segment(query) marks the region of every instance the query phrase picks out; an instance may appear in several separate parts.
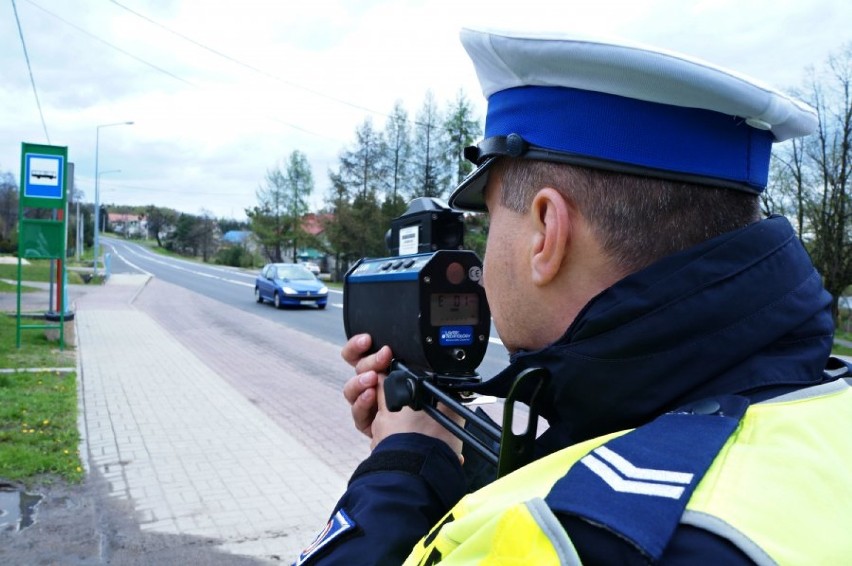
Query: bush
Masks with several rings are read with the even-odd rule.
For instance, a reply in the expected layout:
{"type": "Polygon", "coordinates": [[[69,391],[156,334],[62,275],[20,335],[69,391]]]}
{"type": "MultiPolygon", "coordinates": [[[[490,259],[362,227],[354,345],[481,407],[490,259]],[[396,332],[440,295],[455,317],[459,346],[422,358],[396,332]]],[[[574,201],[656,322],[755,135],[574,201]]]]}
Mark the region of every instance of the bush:
{"type": "Polygon", "coordinates": [[[249,251],[239,246],[223,247],[218,251],[214,259],[214,263],[221,265],[226,265],[236,267],[253,267],[255,258],[249,251]]]}
{"type": "Polygon", "coordinates": [[[13,254],[17,254],[18,250],[17,232],[13,232],[7,237],[0,236],[0,253],[13,254]]]}

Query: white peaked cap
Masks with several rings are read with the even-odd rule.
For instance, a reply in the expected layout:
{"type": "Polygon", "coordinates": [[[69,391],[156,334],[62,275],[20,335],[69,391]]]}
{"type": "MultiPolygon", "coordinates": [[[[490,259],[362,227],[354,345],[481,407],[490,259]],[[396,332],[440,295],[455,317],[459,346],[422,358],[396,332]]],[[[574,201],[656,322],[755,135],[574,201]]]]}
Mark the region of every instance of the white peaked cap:
{"type": "Polygon", "coordinates": [[[484,141],[465,155],[479,166],[452,194],[449,203],[459,209],[482,210],[482,191],[495,158],[503,155],[548,160],[759,192],[766,187],[771,143],[813,133],[818,123],[817,113],[809,106],[745,76],[687,56],[642,45],[572,34],[539,34],[463,29],[460,39],[471,58],[488,104],[484,141]]]}

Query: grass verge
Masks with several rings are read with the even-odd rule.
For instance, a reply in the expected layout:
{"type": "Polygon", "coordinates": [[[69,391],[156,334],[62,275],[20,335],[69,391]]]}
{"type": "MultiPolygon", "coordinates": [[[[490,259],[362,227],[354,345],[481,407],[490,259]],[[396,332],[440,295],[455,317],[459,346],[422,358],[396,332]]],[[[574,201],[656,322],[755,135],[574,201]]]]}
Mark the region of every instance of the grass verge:
{"type": "MultiPolygon", "coordinates": [[[[48,371],[28,372],[0,373],[0,478],[32,485],[38,482],[44,483],[57,476],[70,483],[80,482],[84,476],[78,451],[80,439],[77,424],[77,377],[75,372],[52,372],[48,371]]],[[[73,367],[75,363],[73,351],[58,349],[58,342],[48,340],[42,330],[24,329],[21,335],[22,346],[19,350],[16,345],[16,318],[4,313],[0,315],[0,369],[73,367]]]]}
{"type": "MultiPolygon", "coordinates": [[[[50,268],[51,260],[27,260],[30,264],[22,266],[22,281],[48,282],[51,280],[51,272],[50,268]]],[[[0,265],[0,279],[17,281],[18,275],[18,268],[17,263],[11,264],[4,263],[0,265]]],[[[84,282],[81,276],[77,273],[70,270],[66,270],[68,284],[83,284],[84,282]]]]}
{"type": "Polygon", "coordinates": [[[79,483],[84,475],[78,450],[80,440],[77,425],[77,393],[75,373],[53,373],[47,372],[31,373],[18,372],[0,375],[0,478],[31,485],[54,474],[71,483],[79,483]]]}
{"type": "MultiPolygon", "coordinates": [[[[852,348],[835,341],[832,348],[832,354],[835,355],[847,356],[852,357],[852,348]]],[[[835,339],[839,339],[848,342],[852,342],[852,333],[837,330],[835,334],[835,339]]]]}
{"type": "MultiPolygon", "coordinates": [[[[6,281],[0,280],[0,292],[15,293],[17,292],[17,284],[13,283],[7,283],[6,281]]],[[[35,292],[40,290],[33,287],[29,287],[25,285],[20,288],[23,293],[35,292]]]]}
{"type": "Polygon", "coordinates": [[[841,345],[836,344],[833,346],[832,353],[834,355],[852,357],[852,349],[841,345]]]}
{"type": "MultiPolygon", "coordinates": [[[[21,348],[17,348],[17,339],[16,316],[5,313],[0,313],[0,369],[73,367],[76,363],[73,340],[73,321],[66,321],[64,330],[65,348],[60,351],[58,340],[48,340],[45,329],[21,329],[21,348]]],[[[22,324],[47,323],[42,319],[22,319],[22,324]]]]}

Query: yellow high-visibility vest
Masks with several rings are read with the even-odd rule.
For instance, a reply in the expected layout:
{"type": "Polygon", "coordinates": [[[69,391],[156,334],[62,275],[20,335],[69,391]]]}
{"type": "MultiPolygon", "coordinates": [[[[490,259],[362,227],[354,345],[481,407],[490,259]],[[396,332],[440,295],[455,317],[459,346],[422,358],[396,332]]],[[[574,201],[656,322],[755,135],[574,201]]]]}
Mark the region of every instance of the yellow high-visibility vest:
{"type": "MultiPolygon", "coordinates": [[[[750,406],[689,499],[680,522],[700,527],[728,540],[759,564],[847,564],[852,554],[852,388],[841,380],[799,391],[750,406]]],[[[592,451],[630,431],[623,431],[574,445],[532,463],[463,498],[427,536],[419,542],[406,561],[407,566],[431,564],[545,565],[580,563],[570,539],[544,500],[553,487],[571,468],[592,451]]]]}

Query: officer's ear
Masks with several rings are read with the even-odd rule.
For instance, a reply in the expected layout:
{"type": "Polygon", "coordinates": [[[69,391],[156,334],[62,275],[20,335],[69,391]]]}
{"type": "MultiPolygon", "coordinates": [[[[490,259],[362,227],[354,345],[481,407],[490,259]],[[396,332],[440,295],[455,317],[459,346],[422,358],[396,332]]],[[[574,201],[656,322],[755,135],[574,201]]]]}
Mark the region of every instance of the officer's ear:
{"type": "Polygon", "coordinates": [[[544,286],[552,282],[557,276],[566,257],[570,243],[573,216],[577,211],[560,192],[552,188],[546,187],[539,190],[532,200],[530,211],[530,221],[532,225],[532,243],[531,258],[532,280],[536,285],[544,286]]]}

